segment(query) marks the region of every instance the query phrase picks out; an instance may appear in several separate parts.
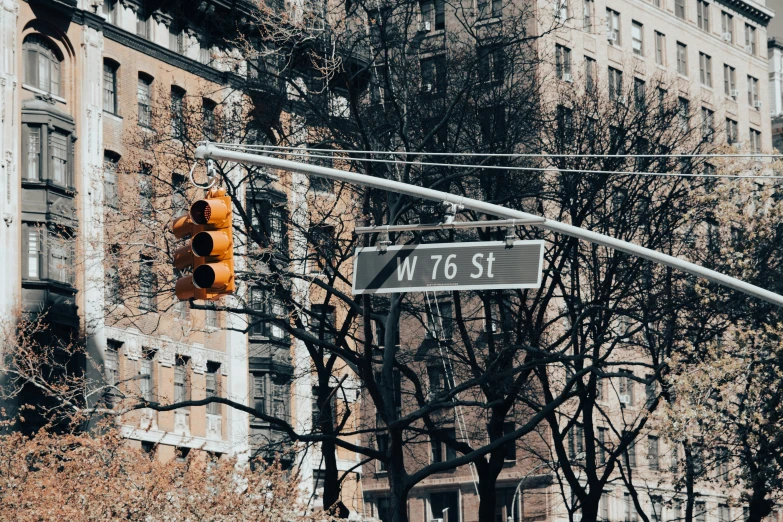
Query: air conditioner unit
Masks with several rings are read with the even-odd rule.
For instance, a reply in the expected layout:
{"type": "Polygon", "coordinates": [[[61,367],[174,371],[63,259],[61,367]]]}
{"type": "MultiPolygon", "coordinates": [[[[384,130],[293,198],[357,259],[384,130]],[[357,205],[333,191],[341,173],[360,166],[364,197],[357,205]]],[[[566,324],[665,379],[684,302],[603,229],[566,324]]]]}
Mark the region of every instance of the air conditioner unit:
{"type": "Polygon", "coordinates": [[[630,405],[631,401],[630,395],[628,394],[620,394],[619,396],[619,400],[621,404],[626,405],[630,405]]]}
{"type": "Polygon", "coordinates": [[[753,46],[751,45],[746,45],[745,47],[745,51],[749,53],[753,53],[753,46]]]}
{"type": "Polygon", "coordinates": [[[739,97],[740,94],[738,89],[732,89],[730,92],[730,96],[735,99],[739,97]]]}
{"type": "Polygon", "coordinates": [[[616,102],[620,105],[625,106],[627,105],[627,100],[626,96],[622,95],[618,95],[616,98],[616,102]]]}
{"type": "Polygon", "coordinates": [[[429,521],[432,522],[443,522],[443,519],[441,518],[433,518],[429,521]]]}
{"type": "Polygon", "coordinates": [[[576,460],[583,460],[587,457],[586,456],[585,452],[580,452],[576,454],[576,460]]]}
{"type": "Polygon", "coordinates": [[[419,23],[419,31],[422,32],[427,32],[431,30],[431,22],[429,21],[424,21],[419,23]]]}
{"type": "Polygon", "coordinates": [[[582,514],[580,513],[575,513],[573,516],[573,521],[576,522],[581,522],[582,518],[582,514]]]}
{"type": "Polygon", "coordinates": [[[727,42],[731,42],[732,38],[732,33],[730,32],[724,32],[722,35],[723,40],[727,42]]]}
{"type": "Polygon", "coordinates": [[[573,78],[572,74],[568,73],[563,73],[562,78],[562,80],[566,82],[571,83],[573,82],[573,78]]]}
{"type": "Polygon", "coordinates": [[[760,109],[762,106],[762,101],[760,100],[755,100],[754,102],[754,106],[756,109],[760,109]]]}
{"type": "Polygon", "coordinates": [[[433,84],[431,83],[424,83],[422,86],[422,91],[425,92],[432,92],[433,88],[433,84]]]}
{"type": "Polygon", "coordinates": [[[617,41],[617,32],[612,30],[607,32],[607,40],[611,43],[613,43],[617,41]]]}

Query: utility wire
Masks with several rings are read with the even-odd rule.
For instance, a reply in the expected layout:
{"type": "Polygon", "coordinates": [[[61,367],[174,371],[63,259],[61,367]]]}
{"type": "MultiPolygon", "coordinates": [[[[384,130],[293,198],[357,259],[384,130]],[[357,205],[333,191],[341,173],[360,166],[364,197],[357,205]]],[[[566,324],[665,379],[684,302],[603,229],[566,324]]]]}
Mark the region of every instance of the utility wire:
{"type": "MultiPolygon", "coordinates": [[[[565,169],[554,166],[534,167],[446,163],[409,161],[403,160],[394,160],[374,158],[342,158],[329,155],[322,155],[309,153],[304,149],[297,149],[301,152],[287,152],[263,151],[271,154],[288,156],[301,157],[312,159],[335,159],[349,161],[367,162],[387,164],[437,167],[466,168],[485,170],[508,170],[530,172],[555,171],[570,173],[657,177],[673,177],[742,179],[783,179],[783,175],[770,175],[752,174],[742,175],[670,172],[665,173],[657,172],[616,171],[600,170],[576,169],[565,169]]],[[[241,149],[245,146],[230,144],[213,144],[228,149],[241,149]]]]}
{"type": "Polygon", "coordinates": [[[532,158],[549,157],[602,158],[783,158],[783,154],[747,153],[721,154],[560,154],[538,153],[492,153],[470,152],[431,152],[421,151],[417,152],[397,151],[382,151],[316,148],[288,146],[217,143],[210,143],[222,147],[269,150],[305,150],[319,152],[346,154],[365,154],[417,156],[421,155],[432,156],[457,156],[480,157],[528,157],[532,158]]]}

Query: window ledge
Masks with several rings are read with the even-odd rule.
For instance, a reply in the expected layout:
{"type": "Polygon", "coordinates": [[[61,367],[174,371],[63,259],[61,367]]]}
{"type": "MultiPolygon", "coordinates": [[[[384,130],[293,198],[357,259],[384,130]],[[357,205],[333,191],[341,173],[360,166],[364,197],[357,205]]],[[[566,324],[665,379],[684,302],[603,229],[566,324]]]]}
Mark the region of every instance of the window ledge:
{"type": "Polygon", "coordinates": [[[117,120],[121,123],[123,121],[123,117],[115,113],[113,113],[105,110],[104,109],[103,114],[107,116],[111,119],[117,120]]]}
{"type": "Polygon", "coordinates": [[[43,90],[33,86],[23,83],[22,88],[31,92],[39,94],[46,96],[50,96],[54,100],[63,104],[68,104],[65,98],[55,95],[43,90]]]}
{"type": "Polygon", "coordinates": [[[478,19],[477,20],[475,25],[478,26],[476,27],[481,26],[488,25],[500,22],[503,18],[499,16],[493,16],[493,17],[478,19]]]}

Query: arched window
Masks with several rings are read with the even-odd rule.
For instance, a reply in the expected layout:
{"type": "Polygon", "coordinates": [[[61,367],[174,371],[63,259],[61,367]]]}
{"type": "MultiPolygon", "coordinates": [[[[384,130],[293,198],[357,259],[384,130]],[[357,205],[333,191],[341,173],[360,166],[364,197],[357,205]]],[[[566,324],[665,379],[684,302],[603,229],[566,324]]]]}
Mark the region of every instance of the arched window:
{"type": "Polygon", "coordinates": [[[49,41],[39,34],[33,34],[26,37],[23,44],[24,62],[25,69],[24,73],[25,83],[30,86],[40,89],[53,95],[60,95],[61,60],[60,56],[49,41]]]}

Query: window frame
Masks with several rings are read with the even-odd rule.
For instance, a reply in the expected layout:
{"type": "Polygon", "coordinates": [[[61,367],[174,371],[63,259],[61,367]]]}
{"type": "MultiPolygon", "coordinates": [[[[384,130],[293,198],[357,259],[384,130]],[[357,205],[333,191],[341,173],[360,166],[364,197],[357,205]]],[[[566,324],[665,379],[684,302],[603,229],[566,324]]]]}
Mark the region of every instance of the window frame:
{"type": "Polygon", "coordinates": [[[24,84],[54,96],[59,97],[63,96],[62,72],[64,59],[56,44],[40,33],[35,33],[25,36],[22,47],[24,70],[23,74],[24,84]],[[41,76],[43,69],[41,59],[48,61],[47,77],[45,81],[41,76]]]}
{"type": "Polygon", "coordinates": [[[644,56],[644,37],[643,32],[644,26],[642,23],[632,20],[632,29],[631,33],[632,37],[632,51],[634,55],[640,56],[644,56]],[[634,33],[637,29],[638,31],[638,39],[634,33]]]}
{"type": "Polygon", "coordinates": [[[688,75],[688,56],[687,58],[688,46],[681,42],[677,41],[677,74],[687,77],[688,75]]]}
{"type": "Polygon", "coordinates": [[[112,60],[104,59],[103,64],[103,111],[117,116],[119,112],[118,97],[118,85],[117,81],[118,77],[119,64],[112,60]]]}
{"type": "Polygon", "coordinates": [[[137,104],[138,110],[137,117],[138,125],[145,128],[151,128],[152,122],[152,85],[155,79],[144,72],[139,72],[137,82],[137,104]]]}
{"type": "Polygon", "coordinates": [[[656,55],[656,64],[666,67],[666,46],[665,41],[666,37],[664,33],[657,31],[654,32],[655,37],[656,55]]]}
{"type": "Polygon", "coordinates": [[[706,32],[710,32],[710,26],[711,22],[710,17],[710,4],[704,0],[697,0],[697,27],[702,30],[706,32]]]}
{"type": "Polygon", "coordinates": [[[712,78],[712,60],[711,56],[703,52],[699,52],[700,78],[701,85],[711,88],[713,87],[712,78]]]}

